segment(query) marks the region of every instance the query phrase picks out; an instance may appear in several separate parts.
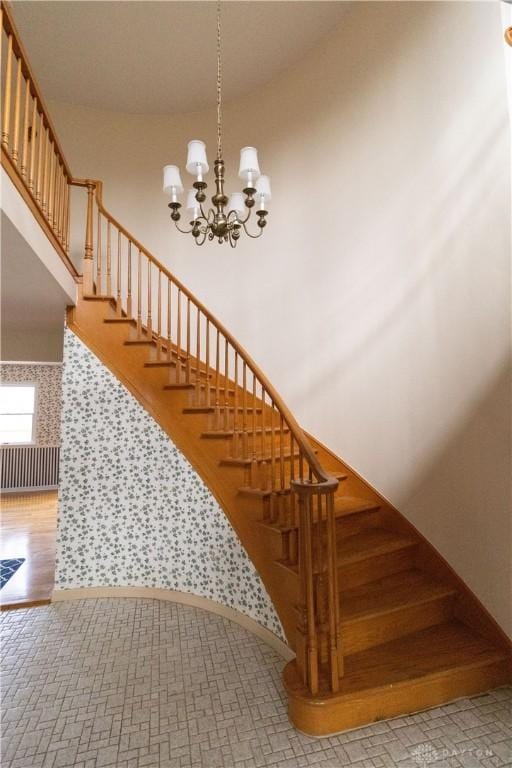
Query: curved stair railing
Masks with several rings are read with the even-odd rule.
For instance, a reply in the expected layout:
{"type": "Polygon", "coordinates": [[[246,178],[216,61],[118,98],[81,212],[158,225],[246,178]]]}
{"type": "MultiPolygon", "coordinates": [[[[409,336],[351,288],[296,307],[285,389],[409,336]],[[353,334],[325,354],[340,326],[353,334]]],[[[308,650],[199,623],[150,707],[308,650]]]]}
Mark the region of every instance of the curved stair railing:
{"type": "Polygon", "coordinates": [[[193,408],[211,415],[213,431],[231,433],[231,455],[227,460],[245,468],[246,482],[240,492],[268,497],[267,513],[270,521],[287,529],[287,563],[297,569],[300,586],[296,640],[297,664],[312,695],[321,690],[338,691],[343,668],[337,573],[334,496],[339,482],[322,467],[308,439],[273,386],[246,351],[208,309],[106,210],[102,201],[101,181],[74,179],[64,157],[51,120],[7,4],[1,2],[2,94],[1,163],[73,276],[79,281],[79,273],[70,258],[71,186],[87,189],[87,209],[83,272],[83,298],[109,297],[114,304],[118,322],[131,322],[136,328],[136,343],[152,345],[155,365],[167,365],[175,374],[169,389],[189,389],[193,408]]]}
{"type": "Polygon", "coordinates": [[[304,680],[314,695],[318,690],[322,671],[331,691],[337,691],[343,670],[338,591],[334,497],[339,482],[323,468],[305,434],[272,384],[246,351],[216,317],[105,208],[102,197],[103,186],[101,181],[73,179],[72,184],[87,188],[87,209],[83,272],[83,298],[109,298],[115,306],[118,322],[132,322],[137,331],[134,343],[151,345],[154,351],[153,365],[167,366],[175,373],[168,389],[190,389],[192,408],[211,414],[212,431],[232,434],[230,460],[246,467],[246,483],[241,492],[268,495],[270,520],[290,529],[288,544],[288,560],[297,566],[301,588],[296,648],[298,661],[304,680]]]}

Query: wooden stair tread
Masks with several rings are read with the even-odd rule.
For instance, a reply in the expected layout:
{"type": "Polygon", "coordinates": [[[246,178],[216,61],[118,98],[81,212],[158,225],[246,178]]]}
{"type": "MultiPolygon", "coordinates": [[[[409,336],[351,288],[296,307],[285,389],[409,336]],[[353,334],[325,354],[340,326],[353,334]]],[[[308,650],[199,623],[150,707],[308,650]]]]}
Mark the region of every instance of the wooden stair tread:
{"type": "Polygon", "coordinates": [[[431,578],[427,574],[416,569],[412,569],[387,576],[376,581],[367,583],[361,586],[341,591],[340,596],[340,612],[343,623],[360,620],[406,607],[424,603],[455,593],[454,589],[431,578]]]}
{"type": "MultiPolygon", "coordinates": [[[[215,412],[215,406],[213,405],[208,406],[204,405],[194,405],[183,408],[182,412],[185,414],[207,414],[215,412]]],[[[228,411],[232,412],[235,410],[234,406],[229,405],[231,406],[227,406],[228,411]]],[[[246,412],[252,414],[253,408],[246,408],[246,412]]],[[[238,406],[236,411],[242,412],[244,407],[238,406]]],[[[256,413],[261,414],[262,410],[261,408],[256,408],[256,413]]],[[[219,406],[221,411],[225,411],[224,410],[226,406],[223,405],[219,406]]]]}
{"type": "Polygon", "coordinates": [[[467,626],[454,620],[443,624],[433,626],[378,646],[347,656],[345,660],[345,674],[341,682],[341,695],[412,681],[420,677],[436,674],[466,666],[487,664],[505,657],[505,653],[494,648],[467,626]]]}
{"type": "MultiPolygon", "coordinates": [[[[340,680],[340,690],[335,693],[330,693],[323,669],[320,678],[320,697],[326,700],[367,697],[381,689],[389,690],[396,686],[408,686],[429,678],[452,674],[465,669],[489,665],[507,659],[506,652],[493,647],[466,625],[454,620],[432,626],[345,657],[345,674],[340,680]]],[[[289,691],[306,699],[316,699],[306,690],[292,663],[288,665],[285,675],[286,686],[289,691]]]]}
{"type": "Polygon", "coordinates": [[[337,536],[337,552],[338,566],[344,566],[372,557],[388,553],[412,546],[416,544],[416,540],[393,531],[381,528],[366,529],[351,536],[337,536]]]}
{"type": "MultiPolygon", "coordinates": [[[[340,535],[337,529],[337,567],[341,568],[372,558],[406,549],[417,544],[417,540],[383,528],[370,528],[349,536],[340,535]]],[[[297,573],[298,569],[297,564],[292,564],[281,559],[278,563],[297,573]]],[[[314,566],[315,573],[320,571],[319,563],[315,559],[314,566]]]]}
{"type": "MultiPolygon", "coordinates": [[[[205,439],[228,439],[234,437],[234,430],[210,430],[202,433],[201,437],[205,439]]],[[[265,434],[272,434],[279,435],[281,431],[279,427],[273,427],[268,426],[264,428],[265,434]]],[[[261,437],[263,429],[260,425],[254,432],[252,429],[247,431],[250,438],[255,433],[261,437]]],[[[287,427],[283,429],[283,434],[289,433],[289,428],[287,427]]],[[[242,430],[237,430],[240,437],[242,436],[242,430]]]]}
{"type": "MultiPolygon", "coordinates": [[[[246,467],[252,465],[253,458],[237,458],[227,457],[219,461],[220,466],[246,467]]],[[[299,459],[301,454],[298,450],[292,454],[291,452],[285,452],[280,456],[276,450],[276,454],[273,459],[275,463],[282,461],[290,461],[299,459]]],[[[258,464],[263,462],[272,463],[272,458],[270,454],[262,456],[257,453],[255,459],[258,464]]]]}
{"type": "MultiPolygon", "coordinates": [[[[334,508],[335,518],[337,519],[364,512],[368,512],[379,509],[380,505],[376,502],[358,497],[346,496],[347,495],[337,496],[334,497],[334,508]]],[[[296,529],[298,525],[281,525],[277,523],[272,523],[266,520],[261,520],[261,524],[272,528],[282,533],[286,533],[296,529]]],[[[313,521],[316,522],[316,508],[313,512],[313,521]]]]}

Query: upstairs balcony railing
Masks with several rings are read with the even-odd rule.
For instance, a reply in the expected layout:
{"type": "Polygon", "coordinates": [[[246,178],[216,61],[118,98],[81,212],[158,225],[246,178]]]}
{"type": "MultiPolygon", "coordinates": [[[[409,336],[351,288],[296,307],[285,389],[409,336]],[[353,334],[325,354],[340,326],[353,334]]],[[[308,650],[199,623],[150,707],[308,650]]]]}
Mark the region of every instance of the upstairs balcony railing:
{"type": "Polygon", "coordinates": [[[70,226],[70,186],[72,175],[61,148],[39,87],[8,6],[2,1],[1,5],[2,27],[1,35],[2,79],[1,103],[2,107],[1,138],[2,165],[46,231],[54,245],[72,273],[79,274],[69,258],[70,226]]]}

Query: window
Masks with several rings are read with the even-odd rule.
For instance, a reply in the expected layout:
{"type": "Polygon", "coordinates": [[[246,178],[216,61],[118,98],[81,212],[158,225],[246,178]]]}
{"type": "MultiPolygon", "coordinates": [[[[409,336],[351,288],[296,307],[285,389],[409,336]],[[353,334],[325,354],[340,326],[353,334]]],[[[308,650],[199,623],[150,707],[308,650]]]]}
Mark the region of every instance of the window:
{"type": "Polygon", "coordinates": [[[35,413],[36,391],[35,385],[24,384],[0,385],[0,443],[31,443],[35,441],[35,413]]]}

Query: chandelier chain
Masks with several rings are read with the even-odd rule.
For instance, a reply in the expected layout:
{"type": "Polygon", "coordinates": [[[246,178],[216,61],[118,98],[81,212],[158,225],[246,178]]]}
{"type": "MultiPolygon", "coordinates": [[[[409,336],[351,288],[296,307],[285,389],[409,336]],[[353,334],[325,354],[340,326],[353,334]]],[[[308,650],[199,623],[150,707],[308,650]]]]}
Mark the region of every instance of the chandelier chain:
{"type": "Polygon", "coordinates": [[[221,34],[221,0],[217,0],[217,158],[222,159],[222,85],[221,34]]]}

